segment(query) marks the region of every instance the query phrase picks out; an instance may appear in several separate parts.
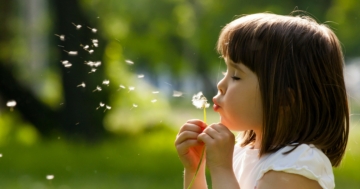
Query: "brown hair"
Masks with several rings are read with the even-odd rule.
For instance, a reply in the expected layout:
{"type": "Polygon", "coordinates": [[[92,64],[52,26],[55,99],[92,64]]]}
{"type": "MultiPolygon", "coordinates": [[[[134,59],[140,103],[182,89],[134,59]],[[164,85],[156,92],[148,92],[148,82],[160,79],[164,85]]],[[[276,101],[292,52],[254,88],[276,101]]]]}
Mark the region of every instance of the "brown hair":
{"type": "MultiPolygon", "coordinates": [[[[260,152],[260,156],[273,152],[287,145],[293,145],[294,149],[301,144],[312,144],[323,151],[330,160],[333,166],[338,166],[345,152],[349,130],[349,111],[343,73],[344,61],[340,43],[335,34],[326,26],[318,23],[310,17],[304,16],[283,16],[267,13],[260,13],[240,17],[228,24],[222,29],[217,46],[217,50],[224,57],[230,58],[234,63],[242,63],[252,70],[258,77],[263,106],[263,118],[262,141],[260,152]]],[[[251,143],[257,138],[253,130],[244,131],[242,147],[251,143]]]]}

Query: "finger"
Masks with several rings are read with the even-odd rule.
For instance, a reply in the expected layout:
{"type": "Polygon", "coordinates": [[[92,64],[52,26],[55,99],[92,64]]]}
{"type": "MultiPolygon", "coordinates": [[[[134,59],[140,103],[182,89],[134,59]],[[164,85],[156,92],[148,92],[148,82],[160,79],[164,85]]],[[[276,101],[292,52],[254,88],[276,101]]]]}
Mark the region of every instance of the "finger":
{"type": "Polygon", "coordinates": [[[213,139],[214,139],[218,136],[220,135],[220,131],[219,133],[214,127],[209,127],[211,126],[207,127],[208,128],[204,129],[203,133],[206,133],[208,135],[213,139]]]}
{"type": "Polygon", "coordinates": [[[200,142],[196,139],[191,139],[184,141],[181,143],[177,145],[176,146],[177,152],[178,150],[179,155],[185,155],[190,152],[189,151],[189,150],[191,147],[202,146],[205,144],[201,142],[200,142]]]}
{"type": "Polygon", "coordinates": [[[220,133],[225,131],[226,132],[231,132],[226,126],[220,123],[216,123],[218,124],[213,124],[207,127],[210,127],[214,129],[220,133]]]}
{"type": "Polygon", "coordinates": [[[192,120],[188,120],[187,123],[191,123],[199,126],[203,128],[204,128],[208,125],[206,123],[201,120],[197,119],[190,119],[192,120]]]}
{"type": "Polygon", "coordinates": [[[187,140],[192,139],[197,139],[197,138],[199,134],[199,133],[191,131],[184,131],[180,133],[179,133],[176,138],[175,143],[175,145],[179,144],[187,140]]]}
{"type": "Polygon", "coordinates": [[[203,132],[204,133],[199,134],[197,138],[198,141],[201,142],[206,143],[204,144],[209,144],[209,143],[214,141],[214,138],[213,138],[209,135],[208,134],[203,132]]]}
{"type": "Polygon", "coordinates": [[[202,132],[203,128],[195,124],[189,123],[185,123],[180,129],[179,134],[185,131],[191,131],[195,132],[200,133],[202,132]]]}

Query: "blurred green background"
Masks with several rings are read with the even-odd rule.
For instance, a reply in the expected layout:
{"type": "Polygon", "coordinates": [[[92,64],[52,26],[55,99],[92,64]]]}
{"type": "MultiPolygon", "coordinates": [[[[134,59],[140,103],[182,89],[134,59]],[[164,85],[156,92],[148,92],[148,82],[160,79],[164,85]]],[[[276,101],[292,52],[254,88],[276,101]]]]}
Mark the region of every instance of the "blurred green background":
{"type": "MultiPolygon", "coordinates": [[[[235,0],[94,0],[12,0],[0,0],[0,188],[49,189],[145,188],[149,189],[182,188],[182,166],[178,159],[173,143],[178,129],[186,120],[194,118],[202,119],[202,112],[191,105],[192,95],[202,90],[209,100],[216,94],[216,83],[222,76],[225,66],[214,49],[220,29],[238,15],[260,12],[271,12],[279,14],[288,14],[294,10],[306,10],[320,22],[325,23],[335,31],[343,45],[346,64],[345,74],[352,109],[349,145],[342,166],[334,169],[337,188],[360,189],[360,102],[360,2],[356,0],[274,0],[270,1],[260,0],[245,1],[235,0]]],[[[218,115],[208,109],[208,123],[218,122],[218,115]]]]}

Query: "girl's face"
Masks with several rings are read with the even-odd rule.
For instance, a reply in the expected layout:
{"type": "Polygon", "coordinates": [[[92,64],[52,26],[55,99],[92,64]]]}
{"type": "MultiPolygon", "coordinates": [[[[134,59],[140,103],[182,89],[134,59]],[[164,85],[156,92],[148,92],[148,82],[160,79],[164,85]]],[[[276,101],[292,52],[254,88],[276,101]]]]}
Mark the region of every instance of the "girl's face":
{"type": "Polygon", "coordinates": [[[220,114],[221,123],[228,127],[230,130],[237,131],[253,130],[256,132],[260,132],[262,127],[263,117],[263,111],[260,90],[259,91],[258,76],[243,64],[235,64],[229,59],[225,59],[227,67],[227,71],[225,77],[217,84],[218,94],[213,98],[214,104],[214,110],[220,114]]]}

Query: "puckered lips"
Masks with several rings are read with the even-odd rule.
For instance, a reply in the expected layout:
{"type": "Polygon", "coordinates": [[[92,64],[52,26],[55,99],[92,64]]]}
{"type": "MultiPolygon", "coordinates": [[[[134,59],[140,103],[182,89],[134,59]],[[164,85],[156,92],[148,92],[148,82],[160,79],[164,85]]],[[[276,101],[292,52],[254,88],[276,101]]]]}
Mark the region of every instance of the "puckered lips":
{"type": "Polygon", "coordinates": [[[217,102],[217,100],[214,96],[213,101],[214,105],[213,106],[213,110],[216,111],[220,108],[220,107],[217,102]]]}

